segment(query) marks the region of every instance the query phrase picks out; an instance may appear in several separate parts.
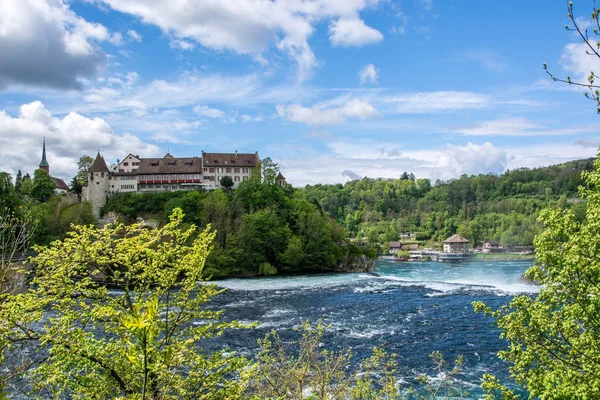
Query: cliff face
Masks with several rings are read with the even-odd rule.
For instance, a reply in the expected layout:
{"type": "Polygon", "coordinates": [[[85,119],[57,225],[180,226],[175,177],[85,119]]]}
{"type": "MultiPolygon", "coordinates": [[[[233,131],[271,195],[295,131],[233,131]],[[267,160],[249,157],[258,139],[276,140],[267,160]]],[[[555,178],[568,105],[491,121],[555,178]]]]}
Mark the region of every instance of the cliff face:
{"type": "Polygon", "coordinates": [[[374,260],[364,255],[360,255],[362,256],[347,257],[343,260],[336,266],[335,271],[342,272],[373,272],[374,268],[374,260]]]}

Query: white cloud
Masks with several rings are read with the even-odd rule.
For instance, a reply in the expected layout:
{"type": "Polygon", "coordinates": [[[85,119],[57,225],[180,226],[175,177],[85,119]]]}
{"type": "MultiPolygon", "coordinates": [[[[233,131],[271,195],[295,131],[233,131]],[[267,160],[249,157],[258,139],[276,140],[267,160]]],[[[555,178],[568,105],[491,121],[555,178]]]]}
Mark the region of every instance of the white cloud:
{"type": "Polygon", "coordinates": [[[127,31],[127,34],[130,39],[137,42],[141,42],[143,38],[139,33],[134,30],[131,29],[127,31]]]}
{"type": "Polygon", "coordinates": [[[334,46],[341,46],[345,47],[354,46],[362,46],[367,44],[371,44],[379,42],[383,40],[383,34],[377,30],[370,27],[365,24],[364,21],[358,18],[341,18],[332,22],[329,27],[329,39],[334,46]]]}
{"type": "Polygon", "coordinates": [[[333,124],[337,124],[345,122],[348,118],[355,118],[363,120],[377,117],[381,115],[371,104],[363,100],[352,99],[337,107],[326,107],[319,105],[312,107],[305,107],[298,105],[277,105],[276,109],[279,116],[294,122],[300,122],[312,125],[333,124]]]}
{"type": "Polygon", "coordinates": [[[202,116],[208,117],[211,118],[222,118],[225,114],[224,112],[220,110],[215,108],[211,108],[205,105],[198,105],[193,108],[194,112],[202,116]]]}
{"type": "Polygon", "coordinates": [[[264,119],[265,118],[261,115],[252,116],[247,114],[243,114],[240,116],[241,120],[245,123],[254,122],[262,122],[264,119]]]}
{"type": "Polygon", "coordinates": [[[41,156],[41,144],[44,137],[46,138],[48,158],[51,175],[67,179],[71,177],[77,172],[77,161],[81,155],[89,155],[94,156],[98,150],[103,153],[107,161],[121,157],[131,151],[144,156],[159,156],[162,152],[157,146],[143,142],[140,138],[128,133],[116,134],[105,120],[98,118],[91,119],[77,113],[72,112],[61,118],[54,117],[41,102],[37,101],[20,106],[20,116],[13,117],[4,110],[0,110],[0,170],[14,174],[19,169],[32,174],[39,162],[38,155],[41,156]]]}
{"type": "Polygon", "coordinates": [[[491,100],[489,96],[482,94],[471,92],[447,91],[433,92],[409,93],[380,97],[380,101],[386,103],[395,107],[395,111],[400,114],[423,113],[434,113],[470,109],[474,110],[486,108],[490,106],[491,100]]]}
{"type": "Polygon", "coordinates": [[[171,0],[99,0],[118,11],[136,16],[146,23],[156,25],[172,38],[171,44],[184,49],[194,42],[204,47],[218,51],[228,50],[240,54],[249,55],[256,60],[267,61],[261,56],[274,47],[287,54],[298,66],[299,78],[309,77],[311,71],[318,63],[308,43],[308,39],[312,36],[316,25],[324,21],[336,20],[332,25],[335,32],[332,42],[343,45],[360,45],[379,41],[382,37],[381,33],[364,25],[358,14],[366,8],[377,4],[381,0],[305,0],[287,1],[247,0],[225,1],[189,1],[175,6],[171,0]]]}
{"type": "Polygon", "coordinates": [[[588,132],[596,132],[596,126],[584,126],[556,129],[558,128],[548,129],[540,124],[533,123],[523,118],[507,118],[481,122],[470,126],[454,129],[448,129],[447,132],[458,133],[469,136],[555,136],[570,135],[588,132]]]}
{"type": "Polygon", "coordinates": [[[377,84],[378,82],[378,71],[373,64],[366,64],[359,72],[360,81],[361,85],[371,82],[369,83],[377,84]]]}
{"type": "Polygon", "coordinates": [[[470,142],[465,146],[447,145],[441,152],[434,167],[434,175],[443,179],[455,178],[463,174],[467,175],[484,173],[502,173],[505,169],[508,162],[508,156],[506,150],[498,148],[488,142],[481,145],[474,144],[470,142]]]}
{"type": "Polygon", "coordinates": [[[189,41],[180,39],[174,39],[169,42],[170,47],[174,49],[182,50],[186,51],[190,51],[194,49],[194,44],[189,41]]]}
{"type": "MultiPolygon", "coordinates": [[[[588,83],[587,79],[592,71],[600,75],[600,59],[594,55],[586,54],[586,51],[591,52],[588,46],[584,43],[572,43],[565,46],[561,58],[561,64],[565,70],[571,77],[573,81],[581,83],[588,83]]],[[[590,40],[590,44],[596,49],[598,48],[596,41],[590,40]]]]}
{"type": "Polygon", "coordinates": [[[109,32],[102,24],[88,22],[71,11],[68,4],[62,0],[3,0],[0,4],[0,76],[0,89],[14,85],[36,86],[73,89],[81,89],[83,80],[93,77],[107,64],[107,56],[96,44],[105,41],[117,45],[121,44],[122,39],[121,34],[109,32]]]}

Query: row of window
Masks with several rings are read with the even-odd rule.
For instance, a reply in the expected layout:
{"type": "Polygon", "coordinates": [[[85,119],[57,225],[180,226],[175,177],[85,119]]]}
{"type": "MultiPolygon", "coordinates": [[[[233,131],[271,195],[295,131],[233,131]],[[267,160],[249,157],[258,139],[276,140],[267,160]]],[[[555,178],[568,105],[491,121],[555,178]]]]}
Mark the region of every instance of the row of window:
{"type": "Polygon", "coordinates": [[[140,175],[140,180],[183,180],[200,179],[200,174],[164,174],[160,175],[140,175]]]}
{"type": "MultiPolygon", "coordinates": [[[[134,166],[139,166],[140,164],[140,162],[132,162],[131,165],[134,166]]],[[[130,164],[127,162],[123,162],[122,164],[123,166],[127,166],[130,164]]]]}
{"type": "Polygon", "coordinates": [[[126,185],[121,185],[121,190],[131,190],[135,189],[135,185],[131,184],[124,184],[126,185]]]}
{"type": "Polygon", "coordinates": [[[135,175],[129,175],[127,176],[123,176],[117,177],[117,179],[122,180],[137,180],[137,176],[135,175]]]}
{"type": "Polygon", "coordinates": [[[241,173],[239,172],[245,173],[249,173],[249,168],[246,167],[242,168],[229,168],[231,167],[224,168],[208,168],[204,167],[204,172],[214,173],[216,169],[218,173],[232,173],[232,169],[234,174],[235,173],[241,173]]]}

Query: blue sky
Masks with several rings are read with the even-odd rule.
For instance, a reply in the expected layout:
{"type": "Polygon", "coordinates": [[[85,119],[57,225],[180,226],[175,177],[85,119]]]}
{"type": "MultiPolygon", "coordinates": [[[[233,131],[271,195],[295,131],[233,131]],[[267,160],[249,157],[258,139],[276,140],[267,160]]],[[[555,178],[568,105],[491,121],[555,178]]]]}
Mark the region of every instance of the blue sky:
{"type": "MultiPolygon", "coordinates": [[[[66,179],[75,174],[78,156],[100,152],[111,162],[130,153],[159,157],[168,151],[177,156],[199,155],[201,151],[230,152],[257,152],[276,160],[292,185],[341,182],[360,177],[398,177],[404,170],[433,179],[553,164],[567,160],[595,156],[600,140],[594,102],[585,99],[581,90],[551,82],[541,67],[544,60],[556,75],[584,79],[591,70],[600,71],[599,60],[586,55],[579,39],[563,27],[568,21],[565,1],[419,0],[232,0],[228,1],[158,0],[4,0],[0,5],[0,135],[0,169],[13,173],[19,168],[31,172],[36,167],[41,139],[46,136],[52,174],[66,179]]],[[[576,1],[576,15],[588,16],[592,1],[576,1]]]]}

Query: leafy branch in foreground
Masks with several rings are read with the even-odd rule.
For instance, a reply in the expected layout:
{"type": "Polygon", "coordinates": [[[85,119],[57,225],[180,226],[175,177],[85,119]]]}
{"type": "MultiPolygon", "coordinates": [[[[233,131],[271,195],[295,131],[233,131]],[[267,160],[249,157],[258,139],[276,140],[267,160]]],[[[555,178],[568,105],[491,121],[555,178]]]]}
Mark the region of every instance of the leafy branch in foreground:
{"type": "MultiPolygon", "coordinates": [[[[540,216],[546,228],[535,240],[537,263],[526,272],[526,278],[540,283],[541,289],[537,297],[517,296],[506,306],[494,310],[479,301],[474,303],[475,310],[493,316],[496,326],[502,329],[502,337],[509,341],[508,349],[499,353],[501,358],[511,363],[510,371],[512,376],[529,391],[531,396],[547,399],[583,399],[600,398],[600,173],[600,157],[594,162],[595,170],[583,174],[587,186],[579,188],[581,197],[587,201],[585,218],[581,221],[568,209],[547,209],[540,216]]],[[[492,395],[501,393],[503,388],[489,375],[486,380],[492,395]]],[[[507,399],[512,394],[507,392],[507,399]]]]}
{"type": "Polygon", "coordinates": [[[446,371],[444,359],[439,352],[434,352],[431,356],[435,364],[435,370],[441,378],[434,380],[421,375],[418,380],[423,385],[422,390],[427,395],[422,395],[414,390],[401,388],[396,375],[396,355],[386,353],[382,348],[374,347],[372,356],[364,361],[354,370],[351,365],[352,353],[347,348],[335,351],[320,348],[326,328],[321,321],[314,326],[305,321],[297,330],[302,333],[301,338],[286,345],[274,330],[260,341],[261,350],[254,365],[246,371],[248,378],[248,397],[252,399],[335,400],[371,400],[379,399],[394,400],[410,398],[423,399],[435,399],[444,396],[449,398],[459,394],[454,377],[460,370],[462,359],[460,356],[450,371],[446,371]]]}
{"type": "MultiPolygon", "coordinates": [[[[566,25],[565,28],[568,31],[576,32],[587,48],[586,55],[600,59],[600,42],[589,37],[589,28],[585,27],[586,23],[577,19],[574,15],[574,6],[572,1],[569,1],[567,6],[568,12],[568,18],[571,25],[566,25]]],[[[548,70],[546,63],[544,61],[543,68],[553,81],[565,83],[572,85],[586,88],[585,96],[594,101],[597,105],[597,112],[600,113],[600,87],[596,82],[599,77],[594,71],[591,70],[586,82],[581,82],[573,81],[569,75],[564,79],[558,78],[548,70]]],[[[596,6],[596,0],[592,0],[593,8],[590,18],[590,22],[592,26],[592,32],[596,37],[600,36],[600,10],[596,6]]]]}
{"type": "MultiPolygon", "coordinates": [[[[213,285],[200,284],[204,264],[215,234],[207,229],[199,233],[194,225],[186,229],[181,228],[183,213],[177,208],[163,228],[146,229],[139,225],[124,226],[120,224],[100,229],[76,226],[65,240],[53,242],[48,248],[38,248],[37,269],[33,288],[23,294],[8,297],[0,306],[0,341],[9,348],[26,342],[40,357],[27,374],[31,396],[97,399],[113,398],[128,399],[188,399],[241,398],[245,387],[241,372],[248,362],[234,353],[224,350],[211,354],[204,354],[198,345],[200,340],[222,334],[225,329],[247,327],[237,322],[219,322],[222,312],[209,310],[204,305],[222,291],[213,285]],[[118,289],[108,291],[106,281],[118,289]]],[[[23,383],[7,382],[15,388],[23,383]]]]}

